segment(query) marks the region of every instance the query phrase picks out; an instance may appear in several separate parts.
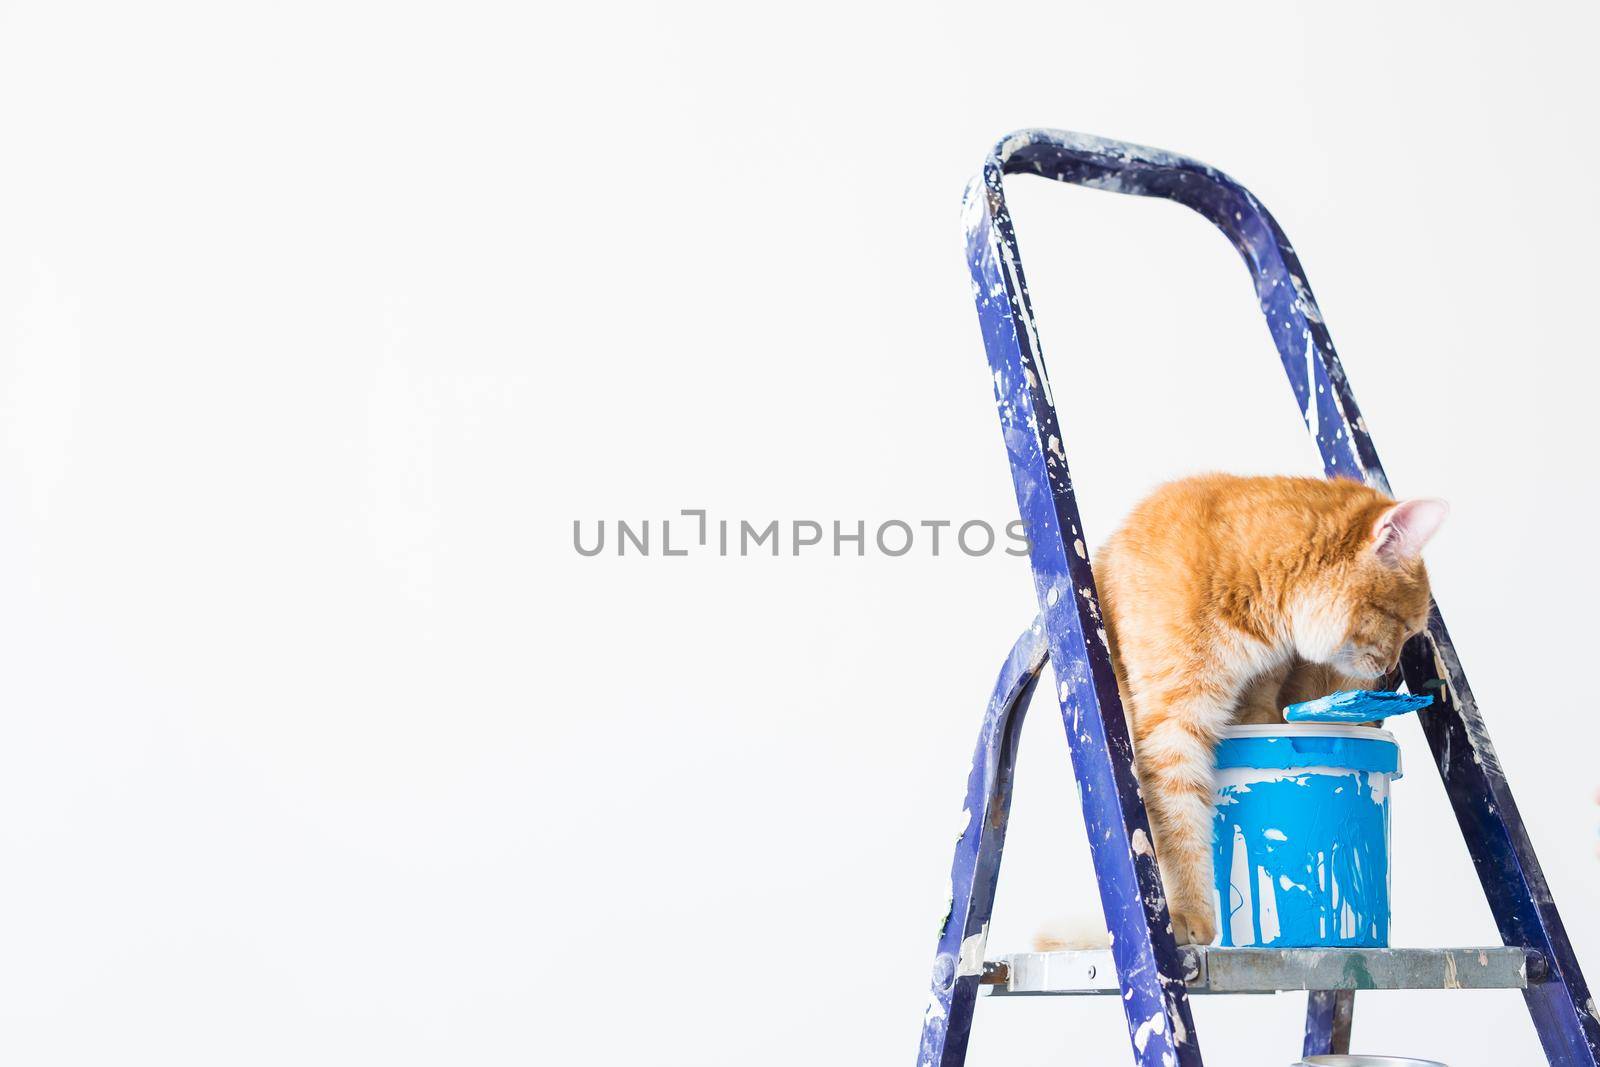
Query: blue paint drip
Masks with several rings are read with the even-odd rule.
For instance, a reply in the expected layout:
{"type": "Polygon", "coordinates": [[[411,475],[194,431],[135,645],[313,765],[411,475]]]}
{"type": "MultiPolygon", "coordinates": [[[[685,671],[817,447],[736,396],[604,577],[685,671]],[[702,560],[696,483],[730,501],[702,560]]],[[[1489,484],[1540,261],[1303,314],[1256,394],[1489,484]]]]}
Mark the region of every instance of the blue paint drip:
{"type": "Polygon", "coordinates": [[[1358,744],[1388,747],[1387,769],[1375,769],[1371,759],[1352,760],[1357,766],[1340,766],[1329,750],[1307,755],[1301,766],[1285,768],[1278,758],[1254,759],[1265,752],[1262,741],[1326,741],[1330,738],[1227,737],[1220,743],[1212,853],[1223,946],[1326,947],[1384,947],[1389,939],[1389,784],[1398,768],[1394,740],[1376,734],[1358,744]]]}
{"type": "Polygon", "coordinates": [[[1433,703],[1433,697],[1427,694],[1417,695],[1385,691],[1340,691],[1314,700],[1291,705],[1283,710],[1286,722],[1364,723],[1419,710],[1433,703]]]}

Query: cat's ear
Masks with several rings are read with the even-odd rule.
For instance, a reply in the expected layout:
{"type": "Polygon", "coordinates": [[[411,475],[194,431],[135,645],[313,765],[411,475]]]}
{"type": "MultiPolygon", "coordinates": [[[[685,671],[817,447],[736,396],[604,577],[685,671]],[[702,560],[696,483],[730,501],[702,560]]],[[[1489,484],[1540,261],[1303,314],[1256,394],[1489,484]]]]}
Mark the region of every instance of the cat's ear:
{"type": "Polygon", "coordinates": [[[1419,498],[1400,501],[1382,514],[1374,525],[1372,533],[1374,551],[1380,559],[1388,563],[1401,563],[1419,558],[1423,549],[1442,524],[1449,511],[1446,501],[1430,498],[1419,498]]]}

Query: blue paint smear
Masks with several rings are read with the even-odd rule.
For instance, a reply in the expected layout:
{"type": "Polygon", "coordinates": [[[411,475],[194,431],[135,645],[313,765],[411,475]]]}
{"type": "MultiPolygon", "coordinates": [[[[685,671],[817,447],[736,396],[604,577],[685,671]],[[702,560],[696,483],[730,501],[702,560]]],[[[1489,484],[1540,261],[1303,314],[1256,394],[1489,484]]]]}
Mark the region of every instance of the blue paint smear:
{"type": "Polygon", "coordinates": [[[1433,703],[1432,695],[1416,695],[1385,691],[1356,691],[1339,692],[1313,700],[1290,705],[1283,710],[1286,722],[1352,723],[1364,723],[1419,710],[1433,703]]]}
{"type": "Polygon", "coordinates": [[[1224,738],[1219,744],[1213,837],[1214,886],[1218,898],[1220,941],[1223,946],[1330,947],[1385,947],[1389,938],[1389,785],[1398,775],[1398,744],[1375,731],[1371,739],[1292,734],[1224,738]]]}
{"type": "Polygon", "coordinates": [[[1219,919],[1221,944],[1287,947],[1386,947],[1389,939],[1388,798],[1374,799],[1373,782],[1381,773],[1357,771],[1345,774],[1311,773],[1219,789],[1213,841],[1215,880],[1221,908],[1219,919]]]}

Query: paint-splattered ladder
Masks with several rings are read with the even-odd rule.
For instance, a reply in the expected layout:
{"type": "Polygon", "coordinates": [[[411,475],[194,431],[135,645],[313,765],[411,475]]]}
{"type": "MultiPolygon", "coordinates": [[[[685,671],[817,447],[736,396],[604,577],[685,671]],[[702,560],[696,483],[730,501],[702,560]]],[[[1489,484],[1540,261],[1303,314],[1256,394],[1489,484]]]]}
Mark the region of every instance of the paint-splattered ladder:
{"type": "Polygon", "coordinates": [[[1082,543],[1079,515],[1002,183],[1003,175],[1021,173],[1184,204],[1212,221],[1239,250],[1252,274],[1259,302],[1328,476],[1352,478],[1388,491],[1387,481],[1296,256],[1274,220],[1248,191],[1223,173],[1181,156],[1080,134],[1032,129],[1005,138],[967,190],[964,212],[974,289],[1020,510],[1032,538],[1031,562],[1041,614],[1013,645],[989,703],[967,787],[967,821],[952,864],[952,905],[941,934],[920,1047],[920,1067],[962,1065],[979,988],[998,994],[1121,994],[1136,1062],[1144,1067],[1200,1067],[1202,1061],[1187,998],[1190,992],[1309,990],[1305,1054],[1346,1051],[1355,988],[1521,988],[1550,1064],[1600,1066],[1600,1021],[1437,606],[1425,632],[1406,646],[1401,669],[1410,690],[1436,692],[1436,705],[1419,716],[1505,945],[1482,949],[1318,951],[1177,948],[1171,935],[1156,864],[1148,847],[1149,821],[1135,785],[1130,742],[1107,649],[1100,636],[1094,580],[1082,543]],[[987,961],[984,946],[1002,851],[1019,725],[1047,658],[1055,662],[1063,713],[1112,949],[1102,953],[1025,954],[987,961]]]}

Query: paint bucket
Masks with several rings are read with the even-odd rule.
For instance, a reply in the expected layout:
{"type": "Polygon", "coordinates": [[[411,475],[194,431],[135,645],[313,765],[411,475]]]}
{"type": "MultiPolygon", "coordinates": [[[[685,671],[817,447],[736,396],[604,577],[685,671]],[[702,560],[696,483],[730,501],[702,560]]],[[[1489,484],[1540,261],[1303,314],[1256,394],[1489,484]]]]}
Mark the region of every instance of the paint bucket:
{"type": "Polygon", "coordinates": [[[1213,853],[1220,942],[1223,946],[1298,947],[1387,947],[1389,935],[1390,781],[1401,777],[1399,748],[1390,732],[1373,728],[1328,724],[1234,726],[1225,730],[1217,749],[1213,853]]]}
{"type": "Polygon", "coordinates": [[[1399,1057],[1353,1055],[1326,1055],[1310,1057],[1297,1062],[1293,1067],[1448,1067],[1438,1061],[1399,1057]]]}

